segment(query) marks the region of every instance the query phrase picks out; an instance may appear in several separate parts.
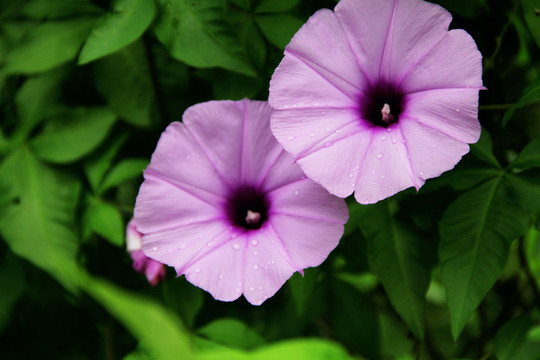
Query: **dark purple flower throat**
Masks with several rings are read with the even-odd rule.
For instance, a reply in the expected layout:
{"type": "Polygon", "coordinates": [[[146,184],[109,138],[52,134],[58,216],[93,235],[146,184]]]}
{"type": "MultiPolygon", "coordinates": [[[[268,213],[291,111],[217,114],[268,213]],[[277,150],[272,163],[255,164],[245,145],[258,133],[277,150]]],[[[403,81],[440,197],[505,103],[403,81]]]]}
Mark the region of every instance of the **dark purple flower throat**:
{"type": "Polygon", "coordinates": [[[226,206],[226,212],[232,224],[238,227],[248,230],[260,228],[268,218],[269,203],[265,194],[251,186],[246,186],[244,185],[232,192],[228,199],[226,206]]]}
{"type": "Polygon", "coordinates": [[[399,116],[404,109],[404,94],[394,86],[389,84],[379,83],[373,87],[362,96],[359,109],[361,118],[369,121],[372,125],[386,128],[399,121],[399,116]]]}

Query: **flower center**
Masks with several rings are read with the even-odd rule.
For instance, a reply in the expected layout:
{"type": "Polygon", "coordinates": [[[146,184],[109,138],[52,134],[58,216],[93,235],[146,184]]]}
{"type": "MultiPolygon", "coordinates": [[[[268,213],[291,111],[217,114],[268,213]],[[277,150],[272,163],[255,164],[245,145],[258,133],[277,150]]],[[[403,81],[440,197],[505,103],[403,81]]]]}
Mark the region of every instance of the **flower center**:
{"type": "Polygon", "coordinates": [[[236,226],[247,230],[260,228],[268,218],[269,203],[264,193],[250,186],[241,186],[229,196],[226,206],[226,213],[231,223],[236,226]]]}
{"type": "Polygon", "coordinates": [[[384,84],[378,84],[367,92],[361,100],[360,113],[362,118],[370,122],[372,125],[386,128],[399,121],[399,115],[402,113],[404,104],[404,95],[392,85],[384,84]]]}

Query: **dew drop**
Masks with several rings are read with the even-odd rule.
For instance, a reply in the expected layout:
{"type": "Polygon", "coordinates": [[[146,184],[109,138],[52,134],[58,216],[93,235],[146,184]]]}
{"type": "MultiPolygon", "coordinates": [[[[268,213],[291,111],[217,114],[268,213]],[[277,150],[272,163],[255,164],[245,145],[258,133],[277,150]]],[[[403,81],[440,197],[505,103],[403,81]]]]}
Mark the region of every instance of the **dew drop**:
{"type": "Polygon", "coordinates": [[[299,191],[297,189],[295,192],[294,190],[294,195],[299,195],[299,191]]]}
{"type": "Polygon", "coordinates": [[[252,269],[255,271],[259,270],[259,266],[256,264],[254,265],[253,265],[252,269]]]}
{"type": "Polygon", "coordinates": [[[180,244],[179,247],[180,249],[184,249],[186,246],[186,244],[180,244]]]}
{"type": "Polygon", "coordinates": [[[371,173],[374,175],[376,174],[376,171],[374,170],[373,169],[371,173]]]}
{"type": "Polygon", "coordinates": [[[342,113],[345,114],[347,113],[347,110],[342,110],[342,113]]]}
{"type": "Polygon", "coordinates": [[[410,154],[407,153],[406,156],[407,159],[410,159],[410,154]]]}
{"type": "Polygon", "coordinates": [[[460,112],[460,109],[456,109],[456,112],[460,112]]]}
{"type": "Polygon", "coordinates": [[[404,143],[406,142],[404,138],[402,138],[401,142],[404,143]]]}
{"type": "Polygon", "coordinates": [[[381,174],[380,179],[384,179],[385,177],[386,176],[382,175],[381,174]]]}
{"type": "Polygon", "coordinates": [[[241,291],[241,289],[240,288],[236,288],[235,291],[236,293],[240,293],[241,291]]]}
{"type": "Polygon", "coordinates": [[[155,245],[152,249],[153,252],[154,250],[154,252],[158,250],[158,249],[155,245]]]}
{"type": "Polygon", "coordinates": [[[327,144],[326,142],[324,146],[326,147],[330,147],[331,145],[330,141],[329,143],[328,141],[327,144]]]}
{"type": "Polygon", "coordinates": [[[330,132],[331,131],[330,128],[326,128],[326,130],[325,128],[326,132],[330,132]]]}
{"type": "Polygon", "coordinates": [[[242,282],[239,282],[238,285],[238,287],[242,287],[242,282]]]}
{"type": "Polygon", "coordinates": [[[355,170],[358,170],[359,168],[358,164],[356,167],[355,165],[355,170]]]}
{"type": "Polygon", "coordinates": [[[314,137],[316,135],[314,133],[310,133],[310,137],[314,137]]]}
{"type": "Polygon", "coordinates": [[[342,131],[338,129],[338,130],[335,131],[336,134],[338,134],[342,131]]]}
{"type": "Polygon", "coordinates": [[[252,246],[254,246],[254,247],[258,245],[258,241],[254,239],[254,240],[251,241],[252,246]]]}
{"type": "Polygon", "coordinates": [[[432,147],[435,148],[436,146],[436,144],[432,144],[432,147]]]}
{"type": "Polygon", "coordinates": [[[381,141],[384,141],[388,138],[386,136],[382,136],[381,139],[381,141]]]}
{"type": "Polygon", "coordinates": [[[186,160],[190,160],[191,159],[190,155],[187,155],[186,158],[186,160]]]}
{"type": "Polygon", "coordinates": [[[424,172],[422,171],[420,171],[419,175],[422,176],[424,175],[424,172]]]}
{"type": "Polygon", "coordinates": [[[264,287],[260,286],[259,285],[258,290],[262,291],[260,290],[263,290],[263,288],[264,287]]]}
{"type": "Polygon", "coordinates": [[[389,134],[392,130],[391,128],[390,128],[388,128],[386,129],[389,134]]]}
{"type": "Polygon", "coordinates": [[[392,143],[395,144],[397,143],[397,140],[396,139],[392,139],[392,143]]]}
{"type": "Polygon", "coordinates": [[[208,247],[210,247],[214,244],[212,242],[208,242],[206,245],[208,247]]]}
{"type": "Polygon", "coordinates": [[[195,271],[196,275],[197,274],[201,272],[201,269],[200,268],[196,268],[195,271]]]}
{"type": "Polygon", "coordinates": [[[295,139],[295,137],[294,136],[290,136],[289,137],[288,136],[286,140],[288,141],[291,141],[295,139]]]}
{"type": "Polygon", "coordinates": [[[326,116],[326,112],[323,111],[321,114],[324,116],[325,114],[326,116]]]}
{"type": "Polygon", "coordinates": [[[272,265],[276,263],[275,262],[273,259],[271,262],[272,265]]]}
{"type": "Polygon", "coordinates": [[[232,247],[234,250],[238,250],[240,249],[240,245],[237,243],[236,243],[232,245],[232,247]]]}
{"type": "Polygon", "coordinates": [[[221,273],[218,278],[221,280],[223,279],[223,275],[221,273]]]}
{"type": "Polygon", "coordinates": [[[349,176],[349,178],[353,178],[354,175],[351,173],[347,176],[349,176]]]}
{"type": "Polygon", "coordinates": [[[256,289],[252,286],[250,287],[249,288],[250,291],[254,291],[256,289]]]}
{"type": "Polygon", "coordinates": [[[378,153],[380,154],[377,154],[377,159],[382,159],[384,155],[382,153],[378,153]]]}
{"type": "Polygon", "coordinates": [[[253,251],[253,255],[256,256],[258,255],[258,251],[254,250],[256,251],[253,251]]]}

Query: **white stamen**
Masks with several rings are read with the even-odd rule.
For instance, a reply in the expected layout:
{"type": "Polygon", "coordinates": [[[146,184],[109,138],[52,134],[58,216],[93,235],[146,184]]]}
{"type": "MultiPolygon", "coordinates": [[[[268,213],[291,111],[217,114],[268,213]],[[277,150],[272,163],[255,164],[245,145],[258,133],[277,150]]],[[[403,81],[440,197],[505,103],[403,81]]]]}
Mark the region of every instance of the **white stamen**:
{"type": "Polygon", "coordinates": [[[381,108],[382,121],[387,124],[391,124],[395,122],[395,119],[393,115],[391,114],[391,110],[389,104],[385,103],[383,106],[382,110],[381,108]]]}
{"type": "Polygon", "coordinates": [[[252,225],[258,224],[261,218],[261,214],[260,213],[249,210],[247,211],[247,215],[245,218],[246,223],[252,225]]]}

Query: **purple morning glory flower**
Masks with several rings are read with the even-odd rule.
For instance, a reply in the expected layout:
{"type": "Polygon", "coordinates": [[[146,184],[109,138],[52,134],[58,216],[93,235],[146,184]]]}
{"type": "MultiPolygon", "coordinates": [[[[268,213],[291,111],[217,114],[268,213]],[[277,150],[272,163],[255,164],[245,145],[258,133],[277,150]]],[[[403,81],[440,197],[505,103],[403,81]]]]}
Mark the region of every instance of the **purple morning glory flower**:
{"type": "Polygon", "coordinates": [[[142,252],[142,234],[138,231],[134,220],[132,219],[128,224],[126,228],[126,237],[127,249],[133,261],[133,268],[138,272],[145,275],[149,283],[154,286],[163,280],[166,272],[163,264],[148,257],[142,252]]]}
{"type": "Polygon", "coordinates": [[[269,124],[271,109],[266,102],[244,100],[240,101],[213,101],[192,106],[184,113],[183,123],[173,122],[162,135],[149,165],[144,173],[145,178],[136,201],[135,216],[139,230],[144,234],[142,245],[145,254],[158,261],[174,267],[179,275],[184,274],[189,282],[209,292],[218,300],[233,301],[243,294],[250,303],[258,305],[274,294],[294,272],[321,264],[338,243],[348,217],[346,204],[306,177],[290,156],[277,142],[270,131],[269,124]]]}
{"type": "Polygon", "coordinates": [[[417,190],[428,180],[450,169],[470,150],[468,144],[478,141],[481,129],[477,118],[478,92],[483,89],[481,56],[473,39],[463,30],[447,30],[452,16],[440,6],[419,0],[341,0],[334,12],[324,9],[316,12],[297,33],[285,49],[285,56],[273,75],[270,85],[269,103],[275,109],[271,121],[272,132],[309,177],[337,196],[346,197],[354,191],[356,200],[362,204],[374,203],[413,185],[417,190]]]}

